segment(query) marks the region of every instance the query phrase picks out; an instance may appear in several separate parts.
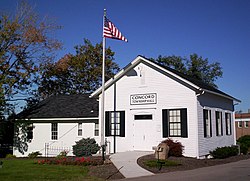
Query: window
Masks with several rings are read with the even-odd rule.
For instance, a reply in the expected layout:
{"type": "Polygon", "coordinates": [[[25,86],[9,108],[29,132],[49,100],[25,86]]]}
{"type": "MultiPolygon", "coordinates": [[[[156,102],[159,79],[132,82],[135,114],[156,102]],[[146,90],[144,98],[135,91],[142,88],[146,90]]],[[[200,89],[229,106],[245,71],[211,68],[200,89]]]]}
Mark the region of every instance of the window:
{"type": "Polygon", "coordinates": [[[150,115],[135,115],[134,118],[136,120],[152,120],[152,115],[148,114],[150,115]]]}
{"type": "Polygon", "coordinates": [[[120,135],[120,112],[111,112],[111,134],[112,136],[116,135],[120,135]]]}
{"type": "Polygon", "coordinates": [[[32,138],[33,140],[33,124],[30,124],[27,129],[27,139],[31,140],[32,138]]]}
{"type": "Polygon", "coordinates": [[[211,124],[212,126],[211,121],[211,110],[208,110],[204,109],[203,112],[203,116],[204,132],[204,137],[212,137],[212,128],[211,124]]]}
{"type": "Polygon", "coordinates": [[[94,136],[99,136],[99,124],[97,123],[95,123],[94,136]]]}
{"type": "Polygon", "coordinates": [[[51,123],[51,139],[53,140],[57,140],[58,138],[58,123],[51,123]]]}
{"type": "Polygon", "coordinates": [[[231,114],[229,113],[225,113],[226,128],[226,135],[231,135],[232,134],[231,131],[232,133],[231,128],[231,114]]]}
{"type": "Polygon", "coordinates": [[[125,111],[115,111],[117,112],[111,111],[107,111],[105,114],[105,136],[116,136],[125,137],[125,111]]]}
{"type": "Polygon", "coordinates": [[[238,128],[242,128],[242,121],[238,121],[238,128]]]}
{"type": "Polygon", "coordinates": [[[246,124],[244,125],[246,129],[247,127],[248,129],[248,121],[243,122],[246,124]]]}
{"type": "Polygon", "coordinates": [[[78,136],[82,136],[82,123],[78,123],[78,136]]]}
{"type": "Polygon", "coordinates": [[[222,112],[218,111],[214,112],[216,113],[216,136],[222,136],[223,135],[223,131],[222,118],[222,112]]]}
{"type": "Polygon", "coordinates": [[[187,138],[188,136],[187,117],[187,109],[166,109],[162,110],[162,116],[163,125],[162,123],[163,129],[163,137],[183,137],[187,138]]]}
{"type": "Polygon", "coordinates": [[[180,110],[170,110],[169,113],[169,136],[181,136],[181,121],[180,110]]]}

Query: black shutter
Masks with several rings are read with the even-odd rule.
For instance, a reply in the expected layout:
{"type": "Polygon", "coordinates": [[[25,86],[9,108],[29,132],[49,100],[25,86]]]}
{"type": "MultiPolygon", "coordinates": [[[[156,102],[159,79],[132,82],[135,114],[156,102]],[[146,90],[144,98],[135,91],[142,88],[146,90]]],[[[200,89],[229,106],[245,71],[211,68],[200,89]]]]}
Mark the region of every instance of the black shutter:
{"type": "Polygon", "coordinates": [[[211,110],[209,110],[210,120],[210,137],[212,137],[212,123],[211,110]]]}
{"type": "Polygon", "coordinates": [[[181,137],[187,138],[188,137],[188,133],[187,118],[187,109],[185,108],[186,109],[181,109],[181,137]]]}
{"type": "Polygon", "coordinates": [[[120,111],[120,137],[125,137],[125,111],[120,111]]]}
{"type": "Polygon", "coordinates": [[[209,111],[204,109],[203,112],[203,117],[204,131],[204,137],[207,137],[207,133],[206,124],[206,120],[208,115],[205,113],[209,113],[207,112],[209,111]]]}
{"type": "Polygon", "coordinates": [[[107,111],[105,113],[105,136],[111,136],[111,118],[110,120],[111,117],[110,116],[111,112],[107,111]]]}
{"type": "Polygon", "coordinates": [[[169,118],[169,111],[167,109],[163,109],[162,112],[162,124],[163,134],[163,138],[167,138],[168,137],[169,121],[168,122],[169,118]]]}

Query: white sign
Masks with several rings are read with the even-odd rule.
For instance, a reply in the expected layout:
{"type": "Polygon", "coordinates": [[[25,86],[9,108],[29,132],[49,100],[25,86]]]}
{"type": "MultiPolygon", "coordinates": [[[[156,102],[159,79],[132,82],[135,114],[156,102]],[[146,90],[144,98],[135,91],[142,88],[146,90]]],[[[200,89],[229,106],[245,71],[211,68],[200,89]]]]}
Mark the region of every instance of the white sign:
{"type": "Polygon", "coordinates": [[[157,102],[157,94],[155,93],[150,93],[146,94],[140,94],[130,95],[130,104],[133,105],[149,104],[156,104],[157,102]]]}

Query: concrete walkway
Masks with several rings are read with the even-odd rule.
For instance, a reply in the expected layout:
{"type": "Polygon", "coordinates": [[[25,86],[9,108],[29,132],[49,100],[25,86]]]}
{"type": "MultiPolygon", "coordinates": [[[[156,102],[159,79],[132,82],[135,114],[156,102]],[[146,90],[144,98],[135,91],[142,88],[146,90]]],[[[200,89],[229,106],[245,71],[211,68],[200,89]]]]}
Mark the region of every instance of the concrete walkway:
{"type": "Polygon", "coordinates": [[[140,157],[144,156],[145,155],[152,154],[155,152],[135,151],[129,151],[127,152],[123,152],[114,154],[110,156],[110,158],[113,163],[123,176],[127,178],[132,178],[137,177],[154,175],[154,174],[140,167],[137,163],[137,159],[140,157]]]}

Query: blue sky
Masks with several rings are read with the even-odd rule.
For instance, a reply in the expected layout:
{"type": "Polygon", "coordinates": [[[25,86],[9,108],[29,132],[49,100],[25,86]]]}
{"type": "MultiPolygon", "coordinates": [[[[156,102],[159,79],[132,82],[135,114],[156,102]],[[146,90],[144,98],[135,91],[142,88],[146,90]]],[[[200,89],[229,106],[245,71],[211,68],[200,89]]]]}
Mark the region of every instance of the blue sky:
{"type": "MultiPolygon", "coordinates": [[[[196,53],[204,58],[208,58],[210,63],[217,61],[220,62],[223,69],[223,77],[216,82],[221,90],[241,100],[243,102],[236,106],[236,110],[241,110],[245,112],[250,108],[250,5],[250,0],[141,0],[53,0],[29,0],[30,3],[41,16],[48,16],[56,20],[57,24],[64,27],[54,35],[63,42],[64,47],[62,51],[58,52],[58,58],[68,53],[74,53],[74,45],[83,44],[83,39],[87,37],[93,44],[102,42],[102,27],[103,9],[106,8],[108,17],[119,29],[128,40],[128,43],[115,40],[107,39],[107,45],[116,53],[115,60],[122,68],[135,58],[138,55],[142,55],[155,58],[159,55],[171,55],[184,56],[188,57],[191,53],[196,53]]],[[[1,0],[0,7],[0,11],[12,11],[16,8],[17,0],[1,0]]]]}

